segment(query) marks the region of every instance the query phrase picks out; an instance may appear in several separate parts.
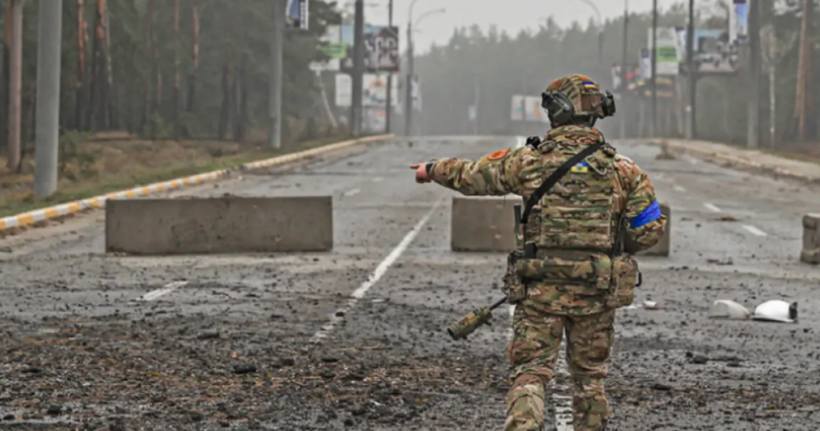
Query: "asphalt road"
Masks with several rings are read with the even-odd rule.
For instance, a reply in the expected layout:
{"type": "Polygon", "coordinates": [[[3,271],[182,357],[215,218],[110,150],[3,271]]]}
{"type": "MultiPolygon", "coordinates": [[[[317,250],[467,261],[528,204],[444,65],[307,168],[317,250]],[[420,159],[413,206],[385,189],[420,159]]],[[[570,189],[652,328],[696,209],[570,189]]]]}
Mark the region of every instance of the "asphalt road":
{"type": "MultiPolygon", "coordinates": [[[[450,252],[450,192],[434,185],[417,185],[408,164],[438,157],[477,157],[517,142],[464,137],[378,144],[346,151],[283,171],[267,171],[175,193],[179,195],[333,195],[335,251],[312,254],[149,258],[105,255],[101,213],[94,213],[0,241],[0,429],[279,429],[434,430],[503,428],[507,376],[506,345],[509,335],[508,307],[498,309],[493,327],[484,327],[468,341],[452,342],[443,329],[472,308],[497,300],[504,255],[450,252]]],[[[818,430],[820,405],[818,319],[818,269],[797,262],[802,237],[801,216],[820,207],[820,195],[808,186],[735,171],[687,158],[656,160],[658,148],[625,142],[615,144],[651,174],[660,196],[672,205],[672,256],[639,258],[645,283],[638,289],[638,305],[647,299],[661,303],[659,309],[631,308],[618,311],[618,336],[607,385],[615,411],[612,430],[818,430]],[[799,301],[800,323],[786,324],[708,320],[708,307],[716,299],[732,299],[751,308],[768,299],[799,301]]],[[[568,399],[563,375],[550,401],[551,426],[562,431],[568,399]]]]}

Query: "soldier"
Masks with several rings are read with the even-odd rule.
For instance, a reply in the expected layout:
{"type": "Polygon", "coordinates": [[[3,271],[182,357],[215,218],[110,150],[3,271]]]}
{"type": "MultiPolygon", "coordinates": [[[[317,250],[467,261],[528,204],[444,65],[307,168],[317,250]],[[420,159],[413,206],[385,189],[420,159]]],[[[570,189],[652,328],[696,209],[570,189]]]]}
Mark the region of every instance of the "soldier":
{"type": "Polygon", "coordinates": [[[500,150],[474,161],[452,158],[412,165],[419,183],[434,182],[467,195],[520,195],[525,201],[536,195],[524,214],[518,239],[535,251],[535,258],[515,264],[516,271],[521,277],[522,294],[506,296],[516,305],[513,318],[514,335],[508,350],[513,383],[507,397],[506,431],[543,430],[545,387],[555,374],[556,362],[563,334],[567,337],[567,360],[573,383],[573,424],[576,431],[604,431],[611,414],[604,387],[608,360],[614,340],[615,309],[632,304],[638,271],[637,263],[630,255],[654,246],[663,235],[666,217],[662,215],[651,180],[632,160],[616,152],[594,126],[595,120],[613,115],[615,108],[611,93],[601,94],[597,84],[586,76],[574,74],[553,81],[542,95],[542,107],[547,108],[552,128],[543,139],[531,137],[522,148],[500,150]]]}

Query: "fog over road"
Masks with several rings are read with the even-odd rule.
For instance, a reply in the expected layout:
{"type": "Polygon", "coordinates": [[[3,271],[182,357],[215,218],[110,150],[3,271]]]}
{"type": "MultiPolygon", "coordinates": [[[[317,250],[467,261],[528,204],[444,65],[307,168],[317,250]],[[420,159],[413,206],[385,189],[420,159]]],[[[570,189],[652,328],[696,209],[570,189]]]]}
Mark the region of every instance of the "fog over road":
{"type": "MultiPolygon", "coordinates": [[[[280,255],[137,257],[106,255],[101,211],[0,241],[0,424],[0,429],[342,429],[387,430],[503,429],[510,316],[506,305],[495,311],[495,325],[482,328],[467,341],[452,342],[444,328],[467,312],[498,299],[505,255],[450,252],[450,199],[457,194],[435,185],[416,185],[409,164],[440,157],[477,157],[517,143],[515,138],[449,138],[402,140],[353,148],[286,170],[255,173],[175,194],[276,196],[333,195],[335,244],[333,252],[280,255]]],[[[623,309],[618,312],[618,333],[607,385],[615,413],[612,430],[820,430],[820,324],[817,268],[799,263],[803,215],[820,209],[820,195],[814,187],[708,164],[685,156],[672,160],[655,160],[659,148],[635,142],[613,143],[650,173],[660,197],[672,207],[672,256],[640,258],[644,284],[637,289],[636,305],[647,299],[660,302],[660,309],[623,309]],[[770,298],[799,302],[799,324],[708,320],[708,307],[716,299],[732,299],[750,308],[770,298]]],[[[549,417],[565,408],[565,390],[558,388],[549,417]]]]}

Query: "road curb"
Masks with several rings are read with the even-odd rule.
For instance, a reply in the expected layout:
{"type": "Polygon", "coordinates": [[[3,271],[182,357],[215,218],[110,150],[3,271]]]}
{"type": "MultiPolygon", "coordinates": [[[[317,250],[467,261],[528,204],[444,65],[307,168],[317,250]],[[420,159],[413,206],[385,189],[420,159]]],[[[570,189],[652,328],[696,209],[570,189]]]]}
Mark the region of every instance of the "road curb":
{"type": "MultiPolygon", "coordinates": [[[[666,142],[673,148],[691,154],[699,156],[702,158],[720,160],[744,167],[758,169],[777,176],[786,177],[802,181],[811,182],[816,182],[818,179],[797,173],[781,168],[774,166],[758,163],[748,159],[731,155],[717,151],[704,150],[687,146],[685,141],[670,140],[666,142]]],[[[650,144],[656,146],[661,146],[664,141],[651,141],[650,144]]],[[[718,145],[724,144],[714,143],[718,145]]]]}
{"type": "Polygon", "coordinates": [[[344,141],[299,152],[243,164],[239,166],[148,185],[89,198],[10,216],[0,219],[0,233],[11,229],[31,226],[37,223],[73,214],[90,209],[101,208],[105,206],[105,202],[110,199],[121,199],[142,197],[156,193],[177,189],[185,186],[198,185],[208,181],[218,180],[227,176],[232,172],[259,169],[291,163],[318,155],[363,144],[390,138],[393,134],[386,134],[344,141]]]}

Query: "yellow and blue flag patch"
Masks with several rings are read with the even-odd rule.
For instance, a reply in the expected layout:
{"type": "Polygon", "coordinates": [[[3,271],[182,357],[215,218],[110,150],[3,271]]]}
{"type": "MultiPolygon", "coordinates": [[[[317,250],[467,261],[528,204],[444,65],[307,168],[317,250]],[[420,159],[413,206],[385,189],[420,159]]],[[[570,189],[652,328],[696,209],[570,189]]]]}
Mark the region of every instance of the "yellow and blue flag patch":
{"type": "Polygon", "coordinates": [[[571,172],[576,173],[587,173],[589,168],[588,164],[583,161],[576,164],[571,168],[571,172]]]}
{"type": "Polygon", "coordinates": [[[584,88],[587,89],[598,89],[598,87],[596,83],[591,81],[583,81],[584,88]]]}

